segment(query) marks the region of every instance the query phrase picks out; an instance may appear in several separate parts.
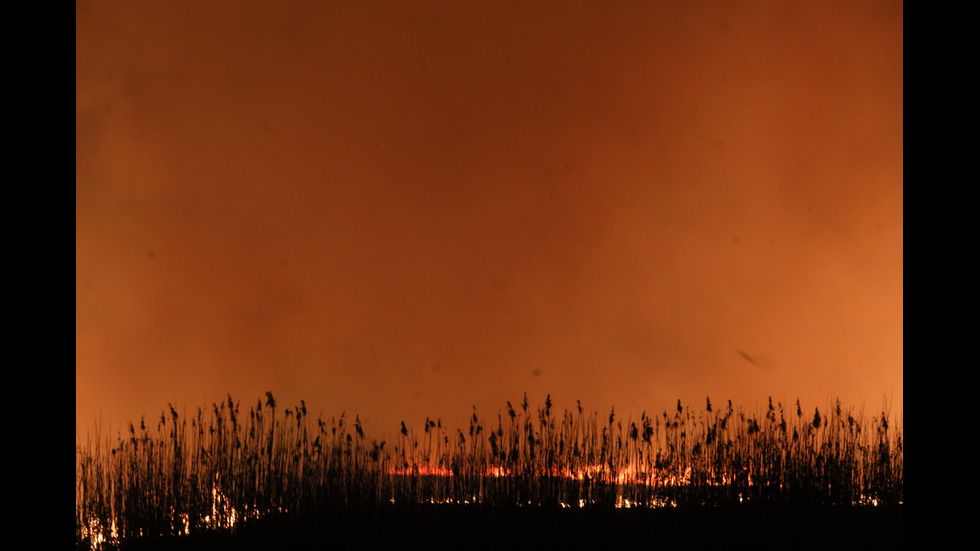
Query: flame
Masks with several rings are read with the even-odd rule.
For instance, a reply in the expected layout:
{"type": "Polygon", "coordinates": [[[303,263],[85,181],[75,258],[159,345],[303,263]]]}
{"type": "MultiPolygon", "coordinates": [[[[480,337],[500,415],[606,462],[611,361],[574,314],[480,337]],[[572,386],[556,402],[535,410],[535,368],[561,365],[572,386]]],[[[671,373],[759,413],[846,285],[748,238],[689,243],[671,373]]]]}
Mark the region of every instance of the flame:
{"type": "Polygon", "coordinates": [[[391,475],[410,476],[414,475],[429,476],[445,476],[449,477],[453,476],[453,472],[449,469],[443,467],[424,465],[415,465],[408,468],[403,468],[391,467],[387,470],[387,474],[391,475]]]}

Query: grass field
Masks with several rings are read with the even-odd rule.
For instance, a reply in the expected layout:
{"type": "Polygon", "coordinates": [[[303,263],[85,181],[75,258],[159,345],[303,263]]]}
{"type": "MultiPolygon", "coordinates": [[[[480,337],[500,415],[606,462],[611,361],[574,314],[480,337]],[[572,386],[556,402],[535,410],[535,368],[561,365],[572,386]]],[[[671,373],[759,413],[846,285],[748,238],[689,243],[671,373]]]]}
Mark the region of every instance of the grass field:
{"type": "Polygon", "coordinates": [[[583,547],[651,541],[681,545],[735,536],[767,545],[801,548],[839,540],[900,543],[903,494],[903,425],[884,412],[869,416],[836,402],[811,410],[775,402],[755,412],[707,401],[699,408],[681,405],[635,418],[586,410],[555,411],[549,398],[539,407],[510,403],[487,419],[474,410],[467,427],[451,427],[430,418],[419,428],[405,424],[378,436],[364,429],[357,415],[311,419],[304,403],[282,409],[270,393],[246,410],[231,398],[181,417],[171,405],[148,425],[144,418],[113,435],[96,433],[76,446],[76,549],[235,548],[325,549],[335,547],[380,547],[422,541],[438,548],[583,547]]]}

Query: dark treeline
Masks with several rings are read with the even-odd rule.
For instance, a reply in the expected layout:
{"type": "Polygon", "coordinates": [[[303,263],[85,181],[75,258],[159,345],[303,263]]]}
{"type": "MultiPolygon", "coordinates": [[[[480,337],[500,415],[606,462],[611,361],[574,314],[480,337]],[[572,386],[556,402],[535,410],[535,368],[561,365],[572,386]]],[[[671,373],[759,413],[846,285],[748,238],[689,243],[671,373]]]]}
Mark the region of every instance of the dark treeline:
{"type": "Polygon", "coordinates": [[[420,517],[429,507],[467,504],[482,510],[512,511],[519,507],[592,510],[789,505],[810,507],[902,504],[903,495],[903,448],[901,423],[894,423],[885,411],[871,417],[835,402],[824,410],[804,411],[798,401],[788,409],[778,402],[751,413],[728,404],[720,408],[709,400],[698,410],[678,403],[668,411],[634,418],[582,410],[556,412],[549,397],[542,406],[531,408],[526,398],[486,419],[474,410],[467,428],[450,427],[428,418],[420,429],[403,423],[392,433],[371,436],[356,417],[310,418],[305,404],[281,409],[270,392],[245,412],[231,397],[189,417],[179,415],[171,404],[149,429],[144,418],[121,429],[115,436],[98,434],[76,449],[76,547],[81,548],[113,547],[117,543],[155,537],[237,532],[273,519],[321,519],[324,523],[358,510],[374,516],[420,517]]]}

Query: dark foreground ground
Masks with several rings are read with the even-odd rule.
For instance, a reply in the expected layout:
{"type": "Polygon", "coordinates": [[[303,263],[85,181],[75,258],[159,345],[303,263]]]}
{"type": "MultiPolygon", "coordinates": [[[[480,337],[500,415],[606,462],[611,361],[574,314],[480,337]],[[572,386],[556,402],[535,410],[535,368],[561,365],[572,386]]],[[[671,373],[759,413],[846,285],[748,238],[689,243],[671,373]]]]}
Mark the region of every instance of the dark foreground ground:
{"type": "Polygon", "coordinates": [[[335,511],[318,515],[318,519],[268,519],[242,526],[235,533],[205,534],[176,538],[146,538],[120,546],[121,551],[182,550],[269,550],[396,549],[400,548],[501,550],[508,549],[609,549],[622,546],[634,549],[897,549],[903,548],[903,507],[788,507],[743,505],[717,508],[669,509],[555,509],[535,508],[491,509],[474,506],[433,505],[409,508],[385,506],[370,512],[335,511]]]}

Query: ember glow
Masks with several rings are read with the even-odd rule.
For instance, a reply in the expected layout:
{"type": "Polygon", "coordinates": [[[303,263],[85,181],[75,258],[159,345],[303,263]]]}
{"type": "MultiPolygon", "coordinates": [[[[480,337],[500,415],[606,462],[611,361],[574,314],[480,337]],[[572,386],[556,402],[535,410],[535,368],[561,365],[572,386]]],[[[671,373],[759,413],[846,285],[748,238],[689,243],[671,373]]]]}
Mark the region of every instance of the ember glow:
{"type": "MultiPolygon", "coordinates": [[[[675,473],[665,477],[658,474],[656,470],[649,472],[642,472],[634,468],[628,467],[612,475],[617,485],[638,484],[654,486],[672,486],[690,484],[691,469],[689,466],[679,478],[675,473]]],[[[610,483],[608,471],[600,465],[591,465],[574,470],[567,468],[548,471],[536,471],[529,476],[544,478],[560,477],[579,481],[583,481],[587,478],[610,483]]],[[[426,465],[417,465],[411,468],[390,467],[387,472],[389,475],[404,476],[453,476],[454,472],[450,469],[443,467],[434,467],[426,465]]],[[[496,478],[517,476],[519,473],[501,466],[490,466],[483,472],[481,476],[496,478]]],[[[723,474],[719,482],[708,483],[725,485],[731,483],[731,477],[723,474]]],[[[749,476],[749,485],[753,484],[749,476]]]]}

